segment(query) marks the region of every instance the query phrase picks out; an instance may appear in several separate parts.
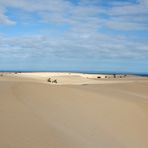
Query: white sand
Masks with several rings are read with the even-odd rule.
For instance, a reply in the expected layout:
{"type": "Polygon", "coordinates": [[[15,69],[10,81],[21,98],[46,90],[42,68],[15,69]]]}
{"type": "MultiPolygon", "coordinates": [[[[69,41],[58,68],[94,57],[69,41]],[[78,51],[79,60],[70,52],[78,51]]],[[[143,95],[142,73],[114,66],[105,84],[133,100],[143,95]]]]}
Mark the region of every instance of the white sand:
{"type": "Polygon", "coordinates": [[[49,83],[41,83],[41,81],[22,78],[20,77],[4,76],[0,78],[0,148],[147,148],[148,146],[148,83],[147,78],[131,78],[132,82],[128,83],[130,79],[118,80],[119,81],[126,81],[126,83],[117,83],[90,85],[46,85],[49,83]]]}
{"type": "MultiPolygon", "coordinates": [[[[72,85],[89,84],[96,84],[113,83],[122,83],[133,82],[131,78],[131,76],[126,76],[126,78],[125,79],[122,75],[122,78],[118,78],[114,79],[113,76],[113,75],[94,74],[90,74],[74,73],[62,73],[46,72],[44,73],[38,72],[34,73],[16,73],[18,74],[12,73],[4,73],[2,79],[8,78],[12,79],[12,78],[16,80],[28,80],[32,81],[35,80],[35,82],[47,83],[48,82],[47,81],[50,77],[52,82],[54,80],[56,79],[57,80],[57,84],[55,85],[66,85],[70,84],[72,85]],[[98,78],[99,77],[101,78],[98,78]],[[106,77],[108,78],[105,78],[106,77]]],[[[137,78],[134,76],[132,76],[132,78],[137,78]]],[[[49,84],[56,84],[54,83],[48,83],[49,84]]],[[[140,76],[139,78],[141,79],[140,76]]]]}

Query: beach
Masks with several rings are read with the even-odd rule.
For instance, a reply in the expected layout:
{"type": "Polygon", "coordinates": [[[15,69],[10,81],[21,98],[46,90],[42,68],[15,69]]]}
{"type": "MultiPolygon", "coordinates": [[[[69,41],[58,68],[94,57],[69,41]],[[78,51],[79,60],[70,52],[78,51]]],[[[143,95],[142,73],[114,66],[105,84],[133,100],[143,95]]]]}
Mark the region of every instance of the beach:
{"type": "Polygon", "coordinates": [[[148,77],[128,76],[118,76],[97,74],[93,75],[91,74],[69,73],[1,73],[0,80],[0,147],[5,148],[147,148],[148,146],[148,77]],[[54,82],[55,79],[57,83],[54,82]]]}

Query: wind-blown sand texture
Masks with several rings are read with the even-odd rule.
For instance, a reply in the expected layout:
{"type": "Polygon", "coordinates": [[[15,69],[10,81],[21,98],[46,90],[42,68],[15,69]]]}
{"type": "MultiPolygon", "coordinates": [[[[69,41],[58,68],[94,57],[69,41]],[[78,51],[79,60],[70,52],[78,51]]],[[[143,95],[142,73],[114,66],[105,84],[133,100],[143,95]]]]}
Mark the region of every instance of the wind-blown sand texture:
{"type": "MultiPolygon", "coordinates": [[[[41,80],[25,78],[19,76],[15,76],[4,74],[5,75],[0,77],[0,148],[147,148],[148,146],[148,79],[146,78],[130,77],[123,79],[92,80],[91,83],[97,81],[98,84],[80,85],[51,85],[46,82],[41,83],[41,80]]],[[[61,79],[63,81],[63,75],[61,79]]],[[[69,81],[73,83],[73,80],[69,81]]],[[[67,84],[67,81],[63,83],[67,84]]],[[[82,84],[82,80],[81,83],[76,84],[82,84]]],[[[73,79],[72,75],[71,79],[73,79]]]]}

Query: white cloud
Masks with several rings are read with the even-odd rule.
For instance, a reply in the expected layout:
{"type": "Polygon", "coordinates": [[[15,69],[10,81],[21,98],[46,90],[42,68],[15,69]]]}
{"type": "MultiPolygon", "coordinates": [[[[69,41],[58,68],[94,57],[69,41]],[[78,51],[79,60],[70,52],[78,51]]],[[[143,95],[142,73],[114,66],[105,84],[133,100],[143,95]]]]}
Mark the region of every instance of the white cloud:
{"type": "MultiPolygon", "coordinates": [[[[147,18],[146,14],[148,13],[147,4],[147,0],[140,0],[138,4],[128,3],[124,3],[124,5],[118,3],[114,4],[110,7],[104,7],[99,4],[95,4],[99,1],[96,0],[93,4],[91,0],[81,0],[81,3],[74,4],[69,1],[59,0],[41,0],[12,0],[0,0],[0,4],[4,11],[0,11],[0,24],[6,24],[12,25],[19,20],[14,20],[9,16],[5,13],[8,8],[13,8],[19,10],[17,11],[22,11],[28,15],[30,15],[29,19],[34,19],[34,14],[38,15],[42,20],[35,19],[34,23],[42,22],[42,23],[65,24],[71,27],[61,35],[58,31],[52,30],[52,33],[50,30],[45,33],[39,34],[35,34],[31,36],[16,36],[12,37],[8,36],[0,36],[0,56],[3,57],[8,56],[28,59],[32,57],[33,58],[40,58],[44,57],[48,59],[51,58],[80,59],[90,59],[96,60],[100,59],[117,58],[140,59],[148,57],[148,45],[147,41],[141,40],[136,40],[127,36],[111,35],[107,33],[102,34],[98,31],[101,27],[105,27],[121,31],[129,31],[146,30],[148,29],[147,22],[147,18]],[[50,35],[43,35],[48,34],[50,35]]],[[[20,12],[20,20],[24,23],[23,16],[20,12]]]]}
{"type": "Polygon", "coordinates": [[[65,34],[64,38],[61,36],[52,37],[46,36],[28,36],[20,38],[18,37],[7,37],[1,36],[0,41],[0,51],[3,56],[8,55],[12,57],[18,55],[19,58],[24,57],[26,54],[25,58],[36,57],[38,57],[43,58],[41,57],[50,58],[57,58],[61,59],[63,58],[67,59],[71,58],[78,59],[87,59],[91,57],[93,60],[102,59],[115,58],[119,58],[138,59],[147,58],[148,56],[148,43],[145,41],[141,41],[137,42],[133,39],[129,40],[128,38],[120,36],[111,36],[100,34],[98,35],[97,33],[89,36],[84,36],[84,34],[79,34],[79,38],[75,33],[70,33],[65,34]]]}
{"type": "Polygon", "coordinates": [[[15,25],[16,23],[16,22],[11,20],[6,16],[4,14],[0,14],[0,24],[7,25],[15,25]]]}
{"type": "MultiPolygon", "coordinates": [[[[119,3],[118,1],[108,2],[109,5],[110,3],[110,7],[105,7],[100,4],[101,0],[99,1],[81,0],[79,3],[75,4],[67,0],[56,0],[52,1],[46,0],[30,0],[32,1],[26,0],[1,0],[0,2],[0,6],[6,8],[4,9],[8,10],[8,8],[13,8],[17,9],[22,10],[25,12],[29,13],[33,20],[34,15],[31,14],[34,13],[42,18],[42,22],[51,23],[63,24],[67,24],[72,25],[73,28],[87,28],[92,27],[92,29],[96,29],[96,30],[100,27],[106,27],[116,29],[126,30],[127,27],[128,29],[129,30],[141,30],[147,29],[147,16],[143,17],[145,15],[143,14],[148,14],[148,7],[147,0],[140,0],[136,3],[129,3],[121,2],[119,3]],[[138,15],[141,14],[141,22],[139,23],[135,22],[137,20],[138,22],[139,18],[135,16],[138,15]],[[107,18],[103,17],[103,14],[108,17],[107,18]],[[128,16],[132,19],[128,19],[128,18],[124,16],[128,16]],[[124,19],[124,22],[120,20],[124,19]],[[134,22],[133,19],[132,18],[134,18],[134,22]],[[112,26],[114,25],[115,27],[112,26]]],[[[17,22],[17,20],[10,20],[12,19],[7,16],[3,14],[5,13],[0,13],[0,23],[3,24],[15,24],[15,21],[17,22]]]]}
{"type": "Polygon", "coordinates": [[[136,31],[139,30],[148,30],[148,25],[134,22],[130,22],[126,21],[125,22],[123,21],[118,21],[118,19],[113,19],[109,21],[107,21],[106,26],[108,26],[110,28],[117,30],[129,31],[132,30],[136,31]]]}
{"type": "Polygon", "coordinates": [[[5,9],[4,8],[0,6],[0,24],[7,25],[15,25],[17,23],[14,21],[9,19],[5,14],[5,9]]]}

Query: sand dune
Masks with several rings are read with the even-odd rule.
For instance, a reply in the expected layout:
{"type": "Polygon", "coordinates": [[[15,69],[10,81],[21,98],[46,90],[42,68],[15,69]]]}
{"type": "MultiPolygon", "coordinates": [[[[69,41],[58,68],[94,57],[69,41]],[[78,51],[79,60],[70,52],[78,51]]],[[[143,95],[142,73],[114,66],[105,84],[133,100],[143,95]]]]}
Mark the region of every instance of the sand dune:
{"type": "MultiPolygon", "coordinates": [[[[56,86],[57,85],[73,85],[90,84],[96,84],[113,83],[126,83],[133,82],[133,79],[143,79],[140,77],[133,76],[127,75],[129,76],[124,77],[124,75],[119,75],[115,76],[118,78],[112,78],[114,77],[113,75],[105,74],[91,74],[73,73],[68,73],[62,72],[64,73],[57,72],[59,73],[49,72],[44,72],[46,73],[40,72],[34,72],[30,73],[2,73],[3,76],[0,77],[0,79],[4,80],[8,80],[9,78],[9,81],[15,80],[20,81],[27,81],[38,82],[43,83],[54,84],[56,83],[49,83],[48,80],[50,77],[51,81],[57,80],[56,86]]],[[[148,82],[148,79],[147,80],[148,82]]]]}
{"type": "Polygon", "coordinates": [[[0,78],[0,147],[5,148],[79,148],[148,148],[148,84],[147,79],[132,79],[132,81],[128,83],[109,83],[90,85],[48,85],[48,83],[43,83],[32,81],[28,81],[25,79],[21,79],[9,77],[0,78]]]}

